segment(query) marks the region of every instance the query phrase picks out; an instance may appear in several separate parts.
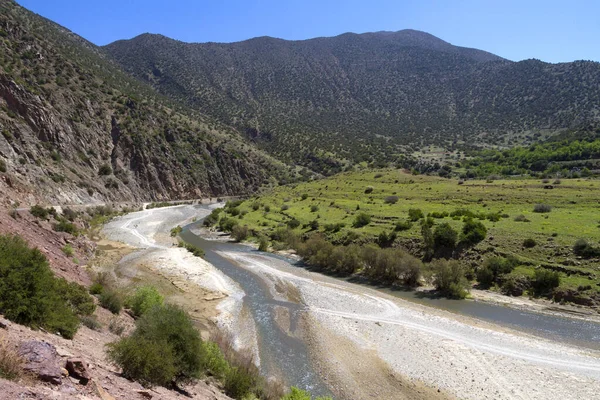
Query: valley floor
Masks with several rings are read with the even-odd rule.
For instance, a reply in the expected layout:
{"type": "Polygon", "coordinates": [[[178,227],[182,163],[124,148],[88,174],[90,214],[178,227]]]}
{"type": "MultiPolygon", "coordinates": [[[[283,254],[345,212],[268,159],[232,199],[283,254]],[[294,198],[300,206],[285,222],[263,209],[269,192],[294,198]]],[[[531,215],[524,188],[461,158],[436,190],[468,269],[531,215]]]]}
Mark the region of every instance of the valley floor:
{"type": "MultiPolygon", "coordinates": [[[[600,391],[600,353],[529,336],[495,325],[408,302],[362,286],[354,285],[295,267],[283,261],[257,253],[240,253],[231,251],[220,254],[263,278],[269,286],[274,297],[300,302],[304,307],[299,335],[309,344],[314,364],[338,398],[411,398],[526,399],[530,398],[563,399],[594,398],[600,391]]],[[[236,284],[209,264],[197,259],[193,261],[182,259],[184,250],[169,247],[165,231],[195,216],[202,217],[204,211],[187,206],[137,212],[107,224],[105,232],[110,238],[148,249],[154,260],[154,268],[164,268],[168,273],[229,296],[218,307],[221,313],[216,319],[226,326],[236,323],[241,295],[236,284]]],[[[290,326],[283,314],[278,322],[281,327],[290,326]]],[[[252,343],[252,333],[249,337],[239,338],[241,343],[252,343]]],[[[239,328],[237,332],[249,332],[239,328]]]]}

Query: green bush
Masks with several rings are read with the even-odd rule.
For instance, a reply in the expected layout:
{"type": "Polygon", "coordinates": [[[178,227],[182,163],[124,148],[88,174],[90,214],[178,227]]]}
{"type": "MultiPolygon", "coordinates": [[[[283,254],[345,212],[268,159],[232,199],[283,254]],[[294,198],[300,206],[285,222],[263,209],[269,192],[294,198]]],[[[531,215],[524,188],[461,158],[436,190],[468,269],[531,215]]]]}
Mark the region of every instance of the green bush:
{"type": "MultiPolygon", "coordinates": [[[[312,399],[311,394],[307,391],[302,390],[296,387],[291,387],[290,392],[285,395],[281,400],[310,400],[312,399]]],[[[314,399],[317,400],[331,400],[331,398],[329,397],[318,397],[314,399]]]]}
{"type": "Polygon", "coordinates": [[[39,250],[29,248],[26,242],[18,236],[0,236],[0,312],[9,320],[36,328],[44,328],[51,332],[57,332],[67,338],[72,338],[76,332],[80,322],[77,314],[87,315],[94,311],[93,302],[84,288],[74,283],[69,283],[62,279],[55,278],[48,265],[47,259],[39,250]]]}
{"type": "Polygon", "coordinates": [[[353,225],[354,228],[360,228],[369,225],[371,222],[371,216],[365,213],[359,213],[355,218],[353,225]]]}
{"type": "Polygon", "coordinates": [[[98,295],[102,293],[104,288],[102,284],[98,283],[94,283],[90,286],[89,291],[89,293],[93,295],[98,295]]]}
{"type": "Polygon", "coordinates": [[[461,243],[468,245],[474,245],[484,240],[487,233],[487,229],[483,223],[474,220],[470,218],[467,218],[464,223],[461,236],[461,243]]]}
{"type": "Polygon", "coordinates": [[[170,230],[170,235],[171,237],[175,237],[179,235],[182,231],[183,229],[182,227],[178,225],[170,230]]]}
{"type": "Polygon", "coordinates": [[[319,211],[319,207],[317,205],[313,205],[310,207],[310,211],[314,213],[315,212],[319,211]]]}
{"type": "Polygon", "coordinates": [[[74,255],[74,251],[71,245],[70,244],[66,244],[68,245],[63,246],[61,250],[67,257],[71,257],[74,255]]]}
{"type": "Polygon", "coordinates": [[[234,219],[225,217],[220,219],[219,224],[219,229],[224,232],[231,232],[236,225],[238,225],[239,222],[234,219]]]}
{"type": "Polygon", "coordinates": [[[256,384],[256,376],[248,372],[245,368],[235,367],[230,367],[227,371],[225,377],[224,388],[225,394],[236,399],[241,399],[248,395],[255,386],[256,384]]]}
{"type": "Polygon", "coordinates": [[[5,161],[1,159],[0,160],[0,172],[2,173],[6,173],[7,171],[7,165],[5,161]]]}
{"type": "Polygon", "coordinates": [[[117,291],[110,289],[105,288],[99,296],[99,300],[102,307],[109,310],[114,314],[119,314],[123,306],[121,295],[117,291]]]}
{"type": "Polygon", "coordinates": [[[216,225],[219,221],[219,217],[220,213],[224,210],[221,208],[216,208],[204,219],[203,224],[205,226],[212,226],[216,225]]]}
{"type": "Polygon", "coordinates": [[[548,294],[553,289],[560,285],[560,276],[558,272],[542,268],[540,268],[535,270],[533,280],[532,278],[531,284],[534,291],[537,295],[541,295],[548,294]]]}
{"type": "Polygon", "coordinates": [[[181,247],[185,248],[188,252],[192,253],[195,257],[199,257],[202,258],[205,256],[205,252],[203,249],[196,246],[192,244],[181,241],[179,243],[179,247],[181,247]]]}
{"type": "Polygon", "coordinates": [[[444,259],[438,259],[431,263],[430,267],[433,273],[434,279],[433,283],[436,289],[437,290],[446,297],[460,299],[465,298],[468,293],[469,284],[465,276],[466,268],[456,260],[449,261],[444,259]]]}
{"type": "Polygon", "coordinates": [[[137,288],[135,292],[127,299],[127,305],[133,312],[136,317],[140,317],[153,307],[163,305],[164,299],[155,287],[151,286],[142,286],[137,288]]]}
{"type": "Polygon", "coordinates": [[[408,220],[403,220],[405,221],[400,221],[396,223],[395,228],[396,231],[403,231],[410,230],[412,227],[412,222],[408,220]]]}
{"type": "Polygon", "coordinates": [[[305,193],[301,195],[301,199],[304,200],[306,200],[308,198],[308,194],[306,193],[305,193]]]}
{"type": "Polygon", "coordinates": [[[261,251],[265,252],[268,251],[269,243],[269,241],[267,237],[265,236],[260,236],[259,241],[259,245],[258,250],[261,251]]]}
{"type": "Polygon", "coordinates": [[[167,343],[151,340],[144,337],[131,336],[114,343],[109,344],[107,353],[111,361],[122,368],[122,374],[127,378],[137,381],[144,386],[160,385],[165,386],[170,384],[176,373],[175,362],[173,358],[173,353],[167,343]]]}
{"type": "Polygon", "coordinates": [[[203,369],[212,375],[220,379],[224,379],[230,367],[228,362],[225,358],[223,353],[217,344],[213,342],[203,342],[201,348],[201,360],[203,369]]]}
{"type": "Polygon", "coordinates": [[[533,212],[538,213],[547,213],[551,212],[552,208],[550,205],[544,204],[535,204],[534,207],[533,212]]]}
{"type": "Polygon", "coordinates": [[[240,242],[247,239],[249,235],[249,230],[247,226],[242,226],[238,224],[238,225],[234,226],[231,235],[234,239],[235,241],[240,242]]]}
{"type": "Polygon", "coordinates": [[[418,209],[409,209],[408,212],[409,219],[411,222],[415,222],[425,217],[423,213],[422,210],[418,209]]]}
{"type": "Polygon", "coordinates": [[[389,204],[395,204],[399,201],[399,197],[394,195],[390,196],[388,196],[384,198],[384,203],[389,204]]]}
{"type": "Polygon", "coordinates": [[[523,247],[528,248],[532,248],[536,246],[537,244],[537,242],[532,238],[528,238],[523,241],[523,247]]]}
{"type": "Polygon", "coordinates": [[[136,328],[132,335],[119,341],[108,345],[108,356],[114,363],[122,368],[125,376],[148,386],[155,385],[166,385],[172,382],[187,383],[201,376],[202,358],[202,348],[200,336],[188,314],[179,307],[170,304],[150,308],[136,323],[136,328]]]}
{"type": "Polygon", "coordinates": [[[107,176],[112,174],[113,172],[111,166],[107,164],[104,164],[99,168],[98,173],[101,176],[107,176]]]}
{"type": "Polygon", "coordinates": [[[63,232],[68,233],[72,235],[77,235],[78,231],[75,225],[72,223],[65,220],[62,220],[57,223],[53,225],[53,227],[54,231],[59,232],[63,232]]]}
{"type": "Polygon", "coordinates": [[[30,213],[35,217],[41,219],[47,219],[49,214],[50,212],[51,214],[50,208],[45,208],[39,205],[35,205],[30,208],[30,213]]]}
{"type": "Polygon", "coordinates": [[[293,218],[292,219],[287,221],[286,225],[291,229],[295,229],[299,227],[301,223],[297,219],[293,218]]]}
{"type": "Polygon", "coordinates": [[[436,249],[454,249],[458,238],[458,233],[452,227],[449,223],[443,223],[435,227],[433,234],[434,245],[436,249]]]}
{"type": "Polygon", "coordinates": [[[102,330],[102,326],[95,316],[82,316],[80,319],[81,323],[88,328],[96,331],[100,331],[102,330]]]}
{"type": "Polygon", "coordinates": [[[575,243],[573,247],[573,252],[577,255],[585,258],[589,258],[600,257],[600,248],[592,245],[588,243],[585,239],[578,239],[575,243]]]}

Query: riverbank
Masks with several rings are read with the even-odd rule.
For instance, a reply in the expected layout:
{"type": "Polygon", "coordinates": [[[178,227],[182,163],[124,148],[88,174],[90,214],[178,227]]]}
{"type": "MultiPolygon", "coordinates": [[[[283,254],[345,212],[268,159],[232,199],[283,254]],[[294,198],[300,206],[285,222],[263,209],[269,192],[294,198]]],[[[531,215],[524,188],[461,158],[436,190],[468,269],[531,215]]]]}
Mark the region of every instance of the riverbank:
{"type": "MultiPolygon", "coordinates": [[[[98,272],[107,270],[115,276],[121,286],[130,286],[139,283],[152,284],[164,293],[168,300],[182,306],[191,314],[205,338],[217,328],[230,333],[235,331],[239,328],[238,324],[247,324],[242,317],[241,301],[243,294],[238,285],[203,259],[194,256],[185,249],[176,246],[176,240],[169,235],[171,228],[187,224],[198,218],[203,218],[208,211],[185,205],[159,208],[132,213],[114,219],[104,226],[101,233],[105,240],[98,245],[109,244],[101,248],[107,257],[112,250],[119,259],[115,262],[103,263],[97,267],[98,272]]],[[[244,339],[247,344],[256,340],[250,337],[244,339]]],[[[241,346],[241,339],[236,345],[241,346]]]]}

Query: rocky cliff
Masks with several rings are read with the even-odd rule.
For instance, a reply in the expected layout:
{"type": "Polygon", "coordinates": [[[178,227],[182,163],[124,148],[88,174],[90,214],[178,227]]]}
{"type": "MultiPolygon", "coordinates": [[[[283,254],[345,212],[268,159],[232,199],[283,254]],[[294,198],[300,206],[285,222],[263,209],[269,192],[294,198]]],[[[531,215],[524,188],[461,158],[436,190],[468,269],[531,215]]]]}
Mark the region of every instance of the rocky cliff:
{"type": "Polygon", "coordinates": [[[236,131],[170,102],[123,72],[93,45],[63,28],[24,9],[13,2],[3,0],[0,4],[0,193],[5,201],[67,203],[88,203],[110,201],[137,201],[250,193],[264,183],[288,179],[288,168],[245,142],[236,131]]]}

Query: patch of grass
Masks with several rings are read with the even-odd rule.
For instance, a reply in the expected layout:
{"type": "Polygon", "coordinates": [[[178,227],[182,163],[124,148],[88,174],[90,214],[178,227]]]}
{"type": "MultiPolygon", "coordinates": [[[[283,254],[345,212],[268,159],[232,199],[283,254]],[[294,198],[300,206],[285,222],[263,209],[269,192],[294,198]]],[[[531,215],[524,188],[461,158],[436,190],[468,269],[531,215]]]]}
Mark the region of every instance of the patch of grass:
{"type": "Polygon", "coordinates": [[[71,257],[74,255],[74,251],[72,246],[69,244],[64,245],[61,250],[67,257],[71,257]]]}
{"type": "Polygon", "coordinates": [[[19,356],[14,347],[9,344],[6,340],[0,338],[0,378],[11,380],[18,380],[23,374],[24,360],[19,356]]]}
{"type": "MultiPolygon", "coordinates": [[[[473,251],[482,254],[491,245],[498,254],[513,255],[527,262],[524,268],[533,273],[533,265],[552,263],[558,265],[572,254],[573,245],[580,237],[595,248],[600,241],[597,211],[600,181],[595,179],[561,179],[561,184],[552,190],[544,190],[537,179],[495,179],[492,183],[470,179],[459,186],[453,181],[432,176],[406,174],[398,170],[382,170],[382,178],[373,181],[373,171],[345,172],[329,178],[288,186],[281,186],[264,193],[258,198],[236,205],[243,211],[247,211],[243,221],[255,234],[271,237],[275,248],[280,248],[283,242],[272,237],[291,217],[302,223],[295,231],[299,235],[320,233],[333,243],[342,243],[348,235],[356,234],[352,226],[357,214],[363,212],[371,216],[371,224],[360,228],[360,243],[374,242],[382,232],[388,233],[400,223],[396,244],[416,250],[413,254],[420,256],[421,228],[419,224],[410,225],[402,221],[418,220],[427,215],[449,215],[443,220],[461,233],[464,217],[470,217],[476,222],[480,222],[487,230],[484,240],[473,246],[473,251]],[[303,192],[319,206],[319,228],[314,232],[309,224],[316,217],[299,198],[303,192]],[[533,212],[534,204],[552,204],[551,214],[533,212]],[[394,204],[385,204],[384,199],[396,191],[401,200],[394,204]],[[541,244],[524,250],[523,241],[533,238],[541,244]],[[255,212],[251,206],[257,200],[263,207],[255,212]],[[370,194],[364,194],[366,186],[374,188],[370,194]],[[540,238],[553,238],[542,246],[540,238]],[[271,208],[269,214],[263,211],[265,207],[271,208]],[[287,207],[284,211],[280,211],[283,204],[287,207]],[[560,232],[558,236],[551,235],[560,232]]],[[[596,273],[594,258],[582,257],[578,266],[572,268],[571,277],[575,279],[577,271],[596,273]]],[[[599,288],[600,278],[589,281],[596,293],[599,288]]],[[[565,275],[561,281],[561,287],[568,283],[565,275]]]]}

